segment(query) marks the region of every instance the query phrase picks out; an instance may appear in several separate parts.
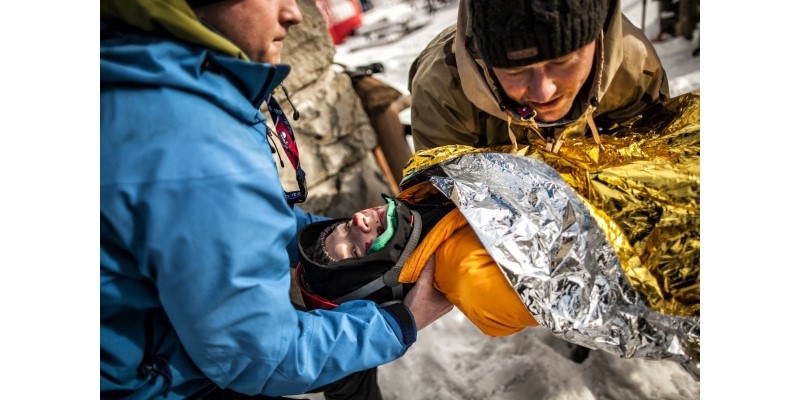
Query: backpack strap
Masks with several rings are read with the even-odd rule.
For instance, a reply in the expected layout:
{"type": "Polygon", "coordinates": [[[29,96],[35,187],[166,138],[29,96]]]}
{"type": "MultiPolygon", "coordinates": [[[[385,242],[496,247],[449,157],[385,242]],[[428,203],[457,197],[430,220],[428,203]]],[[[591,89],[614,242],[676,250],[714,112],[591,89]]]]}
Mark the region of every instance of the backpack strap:
{"type": "Polygon", "coordinates": [[[394,266],[384,274],[382,278],[385,285],[392,288],[401,286],[398,279],[406,260],[416,248],[420,240],[423,222],[419,213],[415,210],[411,210],[413,229],[406,246],[394,266]],[[420,223],[413,223],[417,221],[420,223]]]}
{"type": "Polygon", "coordinates": [[[403,290],[402,286],[398,281],[400,273],[405,262],[416,248],[420,240],[422,228],[422,220],[420,214],[416,211],[410,210],[412,217],[411,221],[413,228],[405,247],[394,266],[381,276],[361,287],[332,301],[340,305],[343,302],[356,299],[361,299],[385,287],[392,287],[392,297],[395,301],[401,299],[403,295],[403,290]]]}

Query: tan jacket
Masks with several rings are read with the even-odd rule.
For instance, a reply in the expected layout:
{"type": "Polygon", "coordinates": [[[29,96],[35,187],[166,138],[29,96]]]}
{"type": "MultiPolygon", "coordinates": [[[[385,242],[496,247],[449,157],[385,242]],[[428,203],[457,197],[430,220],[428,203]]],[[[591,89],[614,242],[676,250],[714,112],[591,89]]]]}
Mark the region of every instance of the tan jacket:
{"type": "Polygon", "coordinates": [[[600,132],[607,126],[640,114],[646,106],[669,98],[668,80],[656,51],[640,29],[636,27],[621,13],[619,0],[611,7],[605,31],[598,40],[595,74],[590,79],[590,90],[582,97],[577,98],[570,124],[552,127],[520,120],[516,114],[501,108],[498,95],[500,88],[489,76],[487,68],[481,61],[472,56],[475,52],[469,48],[471,29],[466,8],[466,0],[461,0],[457,23],[441,32],[423,51],[411,66],[409,84],[412,97],[411,119],[415,149],[420,150],[451,144],[463,144],[478,147],[501,144],[511,144],[510,129],[517,142],[545,147],[549,141],[586,135],[589,124],[595,121],[600,132]]]}

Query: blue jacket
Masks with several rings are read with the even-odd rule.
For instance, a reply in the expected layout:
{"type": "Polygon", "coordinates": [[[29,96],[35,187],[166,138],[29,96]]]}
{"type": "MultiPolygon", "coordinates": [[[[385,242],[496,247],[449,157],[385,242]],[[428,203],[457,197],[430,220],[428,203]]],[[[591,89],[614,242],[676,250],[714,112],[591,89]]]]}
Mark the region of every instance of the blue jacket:
{"type": "Polygon", "coordinates": [[[101,20],[100,95],[101,156],[100,181],[100,381],[101,397],[159,398],[163,395],[180,399],[219,386],[250,394],[284,395],[302,393],[357,371],[380,365],[400,357],[415,340],[416,330],[406,308],[382,308],[369,301],[350,301],[331,311],[302,312],[294,310],[289,297],[289,266],[296,262],[295,234],[299,228],[320,218],[287,205],[258,107],[289,72],[289,66],[254,63],[168,37],[118,30],[101,20]]]}

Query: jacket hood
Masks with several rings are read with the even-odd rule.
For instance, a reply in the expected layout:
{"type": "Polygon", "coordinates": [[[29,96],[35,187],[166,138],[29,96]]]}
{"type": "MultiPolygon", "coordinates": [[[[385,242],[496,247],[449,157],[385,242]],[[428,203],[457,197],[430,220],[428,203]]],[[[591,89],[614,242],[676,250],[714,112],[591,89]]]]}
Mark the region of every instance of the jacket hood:
{"type": "Polygon", "coordinates": [[[244,60],[248,60],[244,52],[231,42],[207,27],[199,20],[185,0],[101,0],[100,13],[102,19],[117,20],[131,27],[147,32],[164,32],[180,40],[212,49],[222,53],[244,60]]]}
{"type": "MultiPolygon", "coordinates": [[[[492,79],[487,66],[479,59],[475,50],[472,46],[472,26],[468,11],[467,0],[460,0],[455,36],[454,51],[458,67],[458,72],[464,94],[475,106],[492,115],[503,120],[510,119],[513,123],[530,127],[537,131],[539,126],[548,126],[548,124],[525,120],[512,110],[508,110],[500,104],[499,95],[502,91],[492,79]]],[[[575,99],[579,102],[577,110],[573,109],[573,116],[577,115],[575,123],[585,126],[585,118],[592,112],[587,112],[592,106],[589,100],[594,97],[600,100],[610,85],[614,75],[621,65],[623,56],[622,37],[622,15],[620,9],[620,1],[616,0],[609,10],[609,19],[597,45],[595,65],[588,94],[575,99]]]]}
{"type": "Polygon", "coordinates": [[[291,67],[281,64],[276,65],[250,62],[244,53],[224,37],[206,27],[196,17],[184,0],[133,0],[129,1],[101,1],[101,34],[100,59],[101,85],[162,86],[192,92],[209,99],[240,119],[251,121],[254,116],[251,106],[257,109],[289,73],[291,67]],[[220,74],[232,77],[233,87],[220,74]],[[241,104],[243,95],[249,105],[241,104]],[[204,74],[207,70],[217,74],[204,74]]]}

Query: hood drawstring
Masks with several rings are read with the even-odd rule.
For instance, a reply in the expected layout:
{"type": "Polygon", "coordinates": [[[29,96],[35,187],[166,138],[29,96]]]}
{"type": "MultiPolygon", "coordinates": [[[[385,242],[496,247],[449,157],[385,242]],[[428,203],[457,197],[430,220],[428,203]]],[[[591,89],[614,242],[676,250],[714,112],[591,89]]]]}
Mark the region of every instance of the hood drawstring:
{"type": "Polygon", "coordinates": [[[595,85],[594,89],[595,95],[591,96],[590,101],[590,106],[587,115],[587,120],[594,139],[602,151],[603,148],[597,127],[593,118],[593,113],[599,106],[599,99],[601,83],[604,70],[604,53],[603,49],[604,33],[601,29],[601,32],[597,42],[600,49],[598,52],[599,56],[597,66],[597,76],[595,79],[595,85]]]}
{"type": "Polygon", "coordinates": [[[510,113],[508,113],[507,116],[507,129],[508,135],[513,145],[513,149],[515,153],[516,152],[518,151],[518,147],[516,137],[511,127],[512,123],[512,117],[510,113]]]}
{"type": "MultiPolygon", "coordinates": [[[[554,138],[544,138],[539,130],[539,127],[534,118],[524,120],[524,122],[531,125],[526,127],[534,132],[541,139],[545,142],[545,150],[555,153],[558,153],[564,142],[563,137],[567,130],[563,130],[554,138]]],[[[594,104],[597,100],[593,99],[593,105],[588,108],[582,119],[585,118],[592,134],[593,139],[597,145],[603,148],[598,129],[593,118],[593,113],[596,108],[594,104]]],[[[508,136],[513,146],[514,152],[518,151],[518,145],[515,134],[512,129],[512,122],[514,119],[511,113],[507,112],[507,130],[508,136]]]]}
{"type": "Polygon", "coordinates": [[[562,134],[563,136],[563,131],[555,141],[555,144],[552,139],[548,141],[547,146],[546,144],[546,149],[553,152],[554,153],[558,153],[559,150],[563,143],[563,141],[561,138],[562,134]]]}
{"type": "Polygon", "coordinates": [[[592,112],[589,112],[587,117],[587,121],[589,126],[592,133],[593,138],[600,148],[602,151],[603,147],[603,146],[600,139],[599,133],[593,118],[592,112]]]}
{"type": "Polygon", "coordinates": [[[297,121],[300,117],[300,114],[292,102],[289,96],[288,91],[283,84],[278,85],[280,86],[284,93],[289,104],[292,107],[293,111],[293,120],[297,121]]]}

